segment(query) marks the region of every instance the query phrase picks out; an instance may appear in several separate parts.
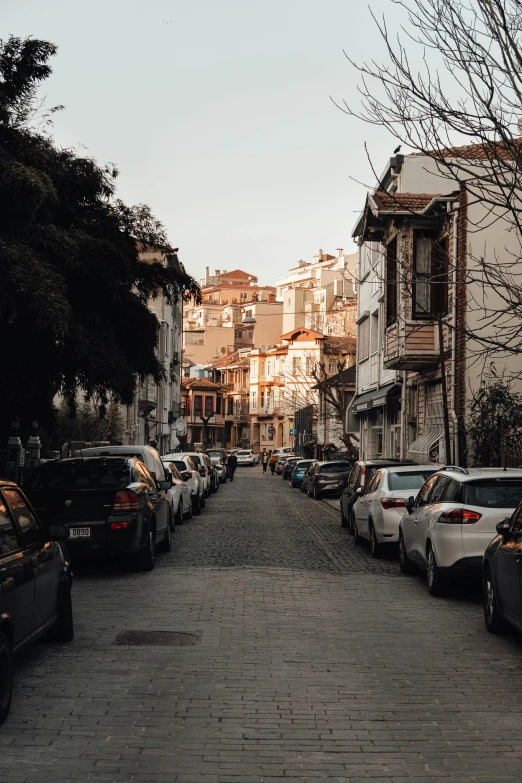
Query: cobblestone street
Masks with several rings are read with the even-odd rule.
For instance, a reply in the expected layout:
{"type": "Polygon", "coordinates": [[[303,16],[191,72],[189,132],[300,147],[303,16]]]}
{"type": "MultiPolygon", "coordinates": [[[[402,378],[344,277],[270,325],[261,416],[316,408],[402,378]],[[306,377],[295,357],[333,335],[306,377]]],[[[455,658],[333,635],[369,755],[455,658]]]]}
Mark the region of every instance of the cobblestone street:
{"type": "Polygon", "coordinates": [[[355,547],[331,505],[310,500],[277,477],[263,475],[260,467],[238,469],[234,483],[223,486],[201,515],[175,529],[173,552],[159,555],[154,573],[132,572],[120,563],[77,568],[74,590],[76,637],[70,645],[39,643],[17,660],[12,715],[0,730],[0,783],[129,781],[135,783],[274,783],[283,779],[302,781],[405,783],[522,781],[522,638],[516,635],[495,638],[485,632],[479,593],[461,590],[444,600],[429,597],[423,577],[402,577],[393,557],[374,560],[364,547],[355,547]],[[133,630],[175,631],[200,636],[198,646],[119,646],[114,643],[119,632],[133,630]]]}

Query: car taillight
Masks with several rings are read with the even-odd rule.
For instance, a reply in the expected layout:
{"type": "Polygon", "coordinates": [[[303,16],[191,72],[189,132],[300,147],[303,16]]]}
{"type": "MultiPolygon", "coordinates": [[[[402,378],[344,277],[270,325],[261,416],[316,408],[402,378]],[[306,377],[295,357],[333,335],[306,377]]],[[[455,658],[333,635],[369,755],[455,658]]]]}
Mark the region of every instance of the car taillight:
{"type": "Polygon", "coordinates": [[[439,523],[462,524],[472,524],[476,522],[481,518],[482,514],[466,509],[458,508],[443,512],[437,520],[439,523]]]}
{"type": "Polygon", "coordinates": [[[395,508],[405,508],[406,504],[406,499],[404,498],[385,497],[380,500],[381,504],[384,509],[395,508]]]}
{"type": "Polygon", "coordinates": [[[140,507],[138,495],[130,490],[121,490],[116,493],[112,508],[112,513],[129,512],[139,511],[140,507]]]}
{"type": "Polygon", "coordinates": [[[128,528],[130,523],[128,522],[130,521],[113,521],[110,525],[110,529],[113,530],[124,530],[128,528]]]}
{"type": "Polygon", "coordinates": [[[199,472],[202,477],[206,477],[206,469],[204,468],[199,468],[199,472]]]}
{"type": "Polygon", "coordinates": [[[366,466],[363,466],[360,477],[359,484],[360,487],[364,487],[365,483],[366,466]]]}
{"type": "Polygon", "coordinates": [[[183,480],[188,480],[193,477],[192,476],[191,472],[187,471],[181,473],[181,476],[183,480]]]}

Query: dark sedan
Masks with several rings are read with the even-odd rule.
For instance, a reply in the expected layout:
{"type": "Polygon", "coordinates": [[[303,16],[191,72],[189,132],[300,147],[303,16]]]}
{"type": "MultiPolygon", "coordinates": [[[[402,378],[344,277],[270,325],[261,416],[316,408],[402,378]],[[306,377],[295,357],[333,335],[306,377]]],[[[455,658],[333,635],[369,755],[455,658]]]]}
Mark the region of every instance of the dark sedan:
{"type": "Polygon", "coordinates": [[[74,637],[71,594],[72,576],[67,549],[56,541],[69,538],[69,531],[65,525],[51,523],[45,528],[33,510],[26,496],[15,483],[0,480],[0,724],[4,721],[10,710],[12,686],[12,656],[31,642],[49,632],[54,641],[67,642],[74,637]]]}
{"type": "Polygon", "coordinates": [[[492,633],[504,633],[514,628],[522,632],[522,503],[520,503],[511,517],[507,517],[499,522],[496,527],[498,535],[489,543],[484,555],[483,566],[484,616],[487,630],[492,633]]]}
{"type": "Polygon", "coordinates": [[[287,459],[283,467],[282,474],[283,480],[289,480],[291,477],[293,468],[300,459],[299,457],[292,457],[287,459]]]}
{"type": "Polygon", "coordinates": [[[68,546],[73,557],[131,556],[142,571],[154,569],[156,545],[161,544],[165,550],[170,551],[173,523],[171,507],[166,492],[172,486],[170,481],[157,482],[144,464],[138,458],[112,457],[93,457],[83,459],[71,458],[43,464],[33,474],[25,490],[44,523],[51,520],[66,523],[69,527],[71,535],[68,546]]]}
{"type": "Polygon", "coordinates": [[[347,477],[351,470],[351,466],[347,461],[338,461],[316,462],[312,469],[310,469],[307,475],[307,485],[306,489],[308,496],[318,500],[323,496],[336,497],[340,497],[342,490],[345,485],[347,477]]]}
{"type": "Polygon", "coordinates": [[[299,460],[295,465],[292,470],[291,477],[291,486],[294,488],[302,488],[303,479],[306,473],[310,466],[314,464],[315,460],[299,460]]]}

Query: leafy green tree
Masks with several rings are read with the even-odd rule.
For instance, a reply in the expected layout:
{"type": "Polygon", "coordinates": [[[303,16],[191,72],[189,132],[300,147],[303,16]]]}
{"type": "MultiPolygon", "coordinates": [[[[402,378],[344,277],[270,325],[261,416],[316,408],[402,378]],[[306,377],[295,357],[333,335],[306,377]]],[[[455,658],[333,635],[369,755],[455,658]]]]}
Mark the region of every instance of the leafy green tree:
{"type": "Polygon", "coordinates": [[[48,449],[59,450],[66,441],[84,441],[89,442],[107,440],[113,442],[122,441],[124,433],[124,421],[121,407],[114,399],[110,399],[107,405],[101,405],[95,399],[79,403],[72,412],[68,404],[62,400],[57,407],[54,430],[50,437],[44,437],[44,443],[48,442],[48,449]]]}
{"type": "Polygon", "coordinates": [[[149,375],[158,380],[162,372],[155,353],[159,324],[146,302],[162,292],[169,302],[188,294],[200,296],[196,282],[163,262],[171,251],[165,231],[146,205],[129,207],[115,197],[116,169],[56,146],[46,129],[52,110],[43,114],[37,99],[37,86],[52,73],[48,63],[57,47],[42,40],[11,38],[0,43],[0,332],[2,336],[2,368],[0,374],[0,443],[4,442],[12,421],[19,418],[22,435],[35,419],[51,429],[54,413],[53,400],[58,392],[73,406],[80,392],[87,398],[98,398],[103,406],[110,397],[127,404],[131,402],[137,379],[149,375]],[[154,248],[159,257],[150,264],[140,261],[139,248],[154,248]]]}
{"type": "Polygon", "coordinates": [[[488,383],[483,383],[471,401],[467,427],[470,463],[477,467],[519,466],[522,462],[522,395],[511,390],[508,384],[499,378],[488,383]]]}

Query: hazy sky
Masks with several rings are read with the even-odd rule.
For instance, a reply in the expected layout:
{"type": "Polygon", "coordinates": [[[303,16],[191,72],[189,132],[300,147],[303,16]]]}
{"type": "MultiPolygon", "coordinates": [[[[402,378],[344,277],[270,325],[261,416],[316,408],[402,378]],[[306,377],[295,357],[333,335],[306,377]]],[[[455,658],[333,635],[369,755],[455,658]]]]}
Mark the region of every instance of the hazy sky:
{"type": "MultiPolygon", "coordinates": [[[[65,110],[55,117],[54,138],[63,146],[73,147],[120,168],[119,195],[129,203],[147,202],[162,221],[188,270],[199,279],[205,266],[229,270],[239,267],[257,274],[263,284],[270,284],[301,258],[309,260],[317,249],[352,251],[351,230],[364,201],[365,188],[351,180],[373,181],[363,147],[366,140],[380,172],[395,147],[395,140],[381,129],[371,128],[341,113],[328,97],[355,99],[357,76],[343,54],[343,48],[358,60],[372,54],[376,37],[367,6],[351,0],[138,0],[0,0],[2,37],[32,35],[58,44],[52,75],[43,89],[48,105],[64,104],[65,110]]],[[[397,14],[393,0],[375,0],[371,5],[377,13],[397,14]]]]}

